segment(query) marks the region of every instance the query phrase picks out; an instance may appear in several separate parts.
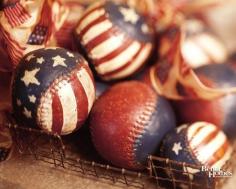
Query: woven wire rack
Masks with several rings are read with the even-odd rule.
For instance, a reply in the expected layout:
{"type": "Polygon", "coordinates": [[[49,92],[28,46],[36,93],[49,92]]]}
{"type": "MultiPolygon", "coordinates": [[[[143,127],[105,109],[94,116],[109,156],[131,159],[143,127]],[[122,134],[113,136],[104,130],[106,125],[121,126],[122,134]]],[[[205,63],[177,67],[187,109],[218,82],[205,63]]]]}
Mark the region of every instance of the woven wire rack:
{"type": "MultiPolygon", "coordinates": [[[[5,125],[9,128],[17,151],[23,155],[28,155],[39,161],[67,170],[92,179],[94,178],[98,178],[111,184],[119,184],[123,187],[144,188],[149,188],[150,183],[158,189],[176,189],[180,186],[191,189],[199,188],[206,189],[216,188],[217,189],[222,188],[227,179],[225,178],[219,178],[215,179],[214,184],[210,183],[208,177],[201,175],[197,176],[199,179],[190,179],[194,175],[185,167],[201,171],[201,167],[199,166],[183,163],[155,156],[149,156],[147,166],[145,170],[141,172],[137,172],[112,166],[108,163],[98,159],[96,155],[89,158],[81,157],[70,145],[74,137],[79,138],[82,136],[76,136],[76,134],[71,137],[66,137],[64,138],[58,135],[53,135],[38,129],[32,128],[21,127],[11,121],[5,125]],[[184,175],[184,177],[179,177],[179,175],[184,175]]],[[[236,153],[234,152],[231,160],[227,162],[223,169],[229,171],[233,172],[233,168],[235,165],[236,153]]],[[[86,150],[85,148],[76,146],[82,151],[86,150]]],[[[87,144],[83,144],[87,149],[87,144]]]]}

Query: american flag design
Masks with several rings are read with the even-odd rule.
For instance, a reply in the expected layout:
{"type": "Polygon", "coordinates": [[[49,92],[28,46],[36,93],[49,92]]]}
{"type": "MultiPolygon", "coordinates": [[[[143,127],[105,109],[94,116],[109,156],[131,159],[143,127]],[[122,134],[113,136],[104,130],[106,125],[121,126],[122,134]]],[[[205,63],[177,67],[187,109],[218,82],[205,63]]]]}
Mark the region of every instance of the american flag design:
{"type": "Polygon", "coordinates": [[[2,125],[0,125],[0,162],[5,160],[9,158],[13,143],[11,135],[9,129],[5,127],[2,125]]]}
{"type": "Polygon", "coordinates": [[[6,8],[3,9],[3,12],[11,26],[14,27],[21,25],[23,23],[31,17],[28,12],[23,6],[20,2],[16,2],[16,3],[6,7],[6,8]]]}
{"type": "Polygon", "coordinates": [[[229,94],[236,93],[236,87],[223,88],[214,88],[208,87],[202,83],[195,73],[185,61],[182,55],[181,51],[181,47],[183,38],[183,34],[180,28],[177,24],[173,24],[164,32],[160,38],[160,47],[159,51],[160,57],[159,61],[147,71],[145,76],[143,80],[149,84],[155,89],[157,93],[170,99],[182,100],[185,99],[195,99],[212,100],[229,94]]]}
{"type": "Polygon", "coordinates": [[[153,46],[152,41],[153,43],[152,31],[149,26],[145,23],[144,18],[139,15],[135,10],[125,5],[119,5],[109,1],[104,3],[95,3],[85,12],[80,20],[76,29],[76,34],[82,46],[95,68],[95,69],[100,77],[105,80],[120,79],[131,75],[137,71],[145,63],[151,52],[153,46]]]}
{"type": "Polygon", "coordinates": [[[210,167],[218,168],[222,168],[226,161],[230,159],[230,154],[231,156],[232,149],[229,143],[225,134],[221,131],[214,125],[209,123],[203,122],[198,122],[188,126],[187,133],[187,138],[189,142],[190,149],[193,149],[193,153],[194,153],[199,162],[210,167]]]}
{"type": "Polygon", "coordinates": [[[19,124],[30,126],[37,125],[46,131],[51,133],[55,133],[63,135],[69,134],[80,127],[86,119],[89,113],[95,99],[95,89],[93,77],[87,63],[83,57],[78,54],[71,52],[61,48],[46,48],[33,51],[24,57],[17,68],[13,84],[12,94],[14,114],[19,124]]]}
{"type": "Polygon", "coordinates": [[[45,40],[45,37],[47,34],[48,27],[37,25],[34,30],[32,34],[30,36],[27,43],[33,45],[42,45],[45,40]]]}
{"type": "Polygon", "coordinates": [[[46,0],[36,1],[20,0],[6,5],[3,9],[0,15],[0,35],[3,36],[4,43],[1,48],[5,48],[10,60],[10,69],[6,71],[13,71],[20,60],[24,55],[30,52],[41,48],[54,46],[58,46],[71,49],[74,45],[72,43],[72,38],[73,26],[75,26],[78,21],[80,16],[84,9],[80,3],[73,1],[74,5],[72,9],[71,2],[61,2],[57,0],[46,0]],[[68,27],[68,21],[69,23],[71,27],[68,27]],[[75,6],[78,9],[74,9],[75,6]]]}
{"type": "MultiPolygon", "coordinates": [[[[231,156],[232,152],[232,147],[228,141],[224,133],[218,129],[215,125],[205,122],[196,122],[191,124],[185,124],[180,126],[173,131],[166,135],[163,141],[161,148],[161,156],[169,159],[188,164],[200,166],[205,166],[211,168],[220,169],[224,167],[231,156]]],[[[201,171],[201,169],[187,167],[187,164],[184,169],[190,173],[188,180],[190,179],[192,180],[201,179],[205,180],[210,176],[206,173],[201,171]]],[[[178,175],[177,177],[179,178],[184,175],[178,175]]],[[[181,168],[176,167],[177,170],[181,168]]]]}
{"type": "Polygon", "coordinates": [[[41,45],[46,43],[51,35],[54,28],[54,25],[52,17],[53,13],[53,11],[49,1],[45,1],[45,3],[43,3],[43,7],[42,8],[39,22],[35,25],[34,29],[30,35],[27,43],[33,45],[41,45]]]}

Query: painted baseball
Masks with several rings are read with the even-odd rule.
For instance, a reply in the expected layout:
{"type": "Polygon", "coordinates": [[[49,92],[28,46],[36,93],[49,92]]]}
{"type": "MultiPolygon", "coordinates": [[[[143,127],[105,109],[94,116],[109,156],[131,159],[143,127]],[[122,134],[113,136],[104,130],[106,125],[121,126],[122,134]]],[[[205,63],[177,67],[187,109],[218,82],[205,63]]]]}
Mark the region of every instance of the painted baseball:
{"type": "MultiPolygon", "coordinates": [[[[236,105],[236,94],[230,94],[220,98],[214,99],[210,101],[198,99],[190,99],[175,101],[173,102],[178,118],[181,123],[186,123],[200,121],[206,121],[214,124],[220,127],[230,139],[235,139],[236,135],[236,125],[235,127],[236,115],[235,107],[236,105]]],[[[224,64],[213,64],[209,65],[203,66],[196,69],[196,73],[201,81],[207,86],[214,88],[227,88],[236,86],[236,74],[230,65],[224,64]]]]}
{"type": "Polygon", "coordinates": [[[158,95],[147,85],[136,81],[129,81],[127,82],[119,83],[113,86],[100,96],[93,106],[90,117],[90,128],[92,139],[96,149],[102,157],[117,166],[129,169],[142,169],[145,167],[148,155],[153,154],[157,149],[162,139],[166,133],[175,127],[175,116],[170,106],[166,100],[158,95]]]}
{"type": "Polygon", "coordinates": [[[232,147],[228,141],[226,136],[223,132],[218,129],[218,127],[210,123],[204,122],[196,122],[192,124],[185,124],[177,128],[171,132],[166,135],[163,141],[160,151],[160,155],[165,158],[168,158],[180,162],[184,162],[186,165],[182,166],[173,165],[173,169],[179,170],[178,172],[173,170],[175,179],[183,180],[184,179],[189,182],[189,178],[193,183],[198,182],[205,186],[206,186],[207,182],[210,189],[214,183],[214,179],[209,178],[209,173],[205,171],[202,171],[200,167],[203,166],[206,168],[213,168],[218,170],[223,168],[226,164],[226,163],[230,158],[232,151],[232,147]],[[198,167],[192,167],[188,165],[194,165],[198,167]]]}
{"type": "Polygon", "coordinates": [[[91,62],[99,77],[104,80],[122,79],[132,75],[138,71],[144,64],[148,58],[153,48],[153,34],[152,29],[148,26],[143,17],[134,10],[126,5],[116,4],[110,1],[106,1],[105,3],[95,3],[86,11],[80,20],[76,29],[75,34],[79,44],[91,62]]]}
{"type": "Polygon", "coordinates": [[[64,135],[72,133],[82,125],[86,119],[89,113],[95,99],[95,88],[92,74],[85,59],[80,55],[76,53],[73,53],[62,48],[44,48],[29,53],[21,60],[15,74],[12,90],[12,102],[15,118],[20,125],[32,126],[36,125],[48,132],[64,135]]]}

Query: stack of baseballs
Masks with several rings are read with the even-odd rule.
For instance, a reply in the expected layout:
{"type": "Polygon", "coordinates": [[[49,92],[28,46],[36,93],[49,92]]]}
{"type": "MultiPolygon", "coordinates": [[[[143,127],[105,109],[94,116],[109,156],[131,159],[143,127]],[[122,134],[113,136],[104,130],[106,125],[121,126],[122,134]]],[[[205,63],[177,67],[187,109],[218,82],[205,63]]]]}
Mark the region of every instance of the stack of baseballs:
{"type": "MultiPolygon", "coordinates": [[[[15,3],[10,7],[6,5],[0,15],[0,33],[7,42],[2,50],[8,52],[14,73],[11,86],[12,108],[15,119],[20,126],[33,127],[39,128],[48,133],[65,136],[78,131],[84,125],[89,128],[92,140],[97,151],[102,157],[113,165],[127,169],[141,170],[146,168],[148,156],[158,154],[165,158],[197,165],[218,168],[222,168],[230,158],[232,151],[231,142],[236,138],[236,129],[235,125],[236,111],[234,107],[236,103],[235,94],[229,94],[214,100],[190,99],[172,100],[160,95],[157,90],[153,90],[156,80],[147,70],[145,77],[149,78],[148,82],[144,79],[137,80],[131,79],[156,61],[158,35],[153,23],[139,12],[125,4],[109,1],[97,1],[84,10],[72,32],[69,24],[67,34],[63,35],[66,30],[65,22],[67,9],[63,12],[63,16],[57,15],[59,19],[52,26],[45,20],[33,24],[34,30],[27,20],[29,15],[37,12],[28,9],[34,3],[22,0],[15,3]],[[25,16],[20,18],[8,16],[13,11],[23,11],[25,16]],[[16,36],[17,30],[25,34],[24,39],[16,36]],[[66,49],[67,45],[63,46],[63,41],[75,43],[66,49]],[[63,40],[65,36],[70,36],[71,40],[63,40]],[[58,29],[61,33],[53,31],[58,29]]],[[[202,21],[194,19],[185,19],[182,25],[185,36],[181,44],[181,53],[185,62],[195,69],[197,78],[206,86],[213,88],[236,87],[236,74],[234,66],[220,63],[226,62],[228,53],[220,39],[208,29],[202,21]]],[[[6,134],[0,128],[0,156],[10,144],[6,147],[1,147],[2,142],[1,136],[6,134]]],[[[43,9],[52,9],[46,0],[39,6],[43,9]]],[[[192,176],[202,174],[197,170],[191,170],[192,176]]],[[[2,67],[6,68],[6,62],[2,62],[2,67]]],[[[73,4],[76,0],[64,2],[73,4]]],[[[184,91],[187,96],[192,91],[184,91]]],[[[62,13],[59,7],[58,12],[62,13]]]]}

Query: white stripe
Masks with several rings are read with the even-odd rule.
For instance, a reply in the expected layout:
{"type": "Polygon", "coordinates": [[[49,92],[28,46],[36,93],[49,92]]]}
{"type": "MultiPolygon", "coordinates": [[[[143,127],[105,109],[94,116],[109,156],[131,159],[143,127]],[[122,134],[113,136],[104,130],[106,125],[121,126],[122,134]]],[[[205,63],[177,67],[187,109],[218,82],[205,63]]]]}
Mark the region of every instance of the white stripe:
{"type": "Polygon", "coordinates": [[[95,99],[95,89],[93,81],[91,79],[90,75],[88,74],[86,69],[82,67],[78,72],[77,75],[78,78],[85,91],[88,101],[88,113],[89,113],[92,107],[93,103],[95,99]]]}
{"type": "Polygon", "coordinates": [[[203,50],[203,49],[199,47],[200,46],[195,43],[194,42],[192,38],[191,39],[187,39],[187,40],[183,42],[183,47],[182,45],[181,51],[185,60],[190,66],[194,68],[197,67],[207,64],[209,62],[209,58],[203,50]]]}
{"type": "Polygon", "coordinates": [[[98,9],[93,12],[92,12],[89,14],[84,18],[83,19],[80,24],[77,28],[76,31],[78,34],[87,26],[92,22],[101,16],[105,14],[105,10],[101,8],[102,9],[98,9]]]}
{"type": "Polygon", "coordinates": [[[106,78],[105,76],[105,79],[114,78],[112,79],[117,79],[122,78],[131,74],[140,68],[141,66],[145,61],[150,54],[150,53],[152,49],[152,45],[151,44],[147,44],[141,51],[139,55],[136,58],[127,68],[120,72],[116,73],[115,74],[108,77],[106,78]]]}
{"type": "Polygon", "coordinates": [[[222,168],[225,164],[230,158],[233,151],[232,147],[230,146],[227,150],[223,157],[212,166],[212,168],[218,168],[218,169],[222,168]]]}
{"type": "Polygon", "coordinates": [[[47,95],[42,96],[41,100],[40,101],[40,105],[38,107],[37,111],[38,123],[41,127],[47,131],[51,132],[52,130],[52,116],[53,118],[52,111],[52,97],[50,91],[49,89],[45,94],[47,95]]]}
{"type": "Polygon", "coordinates": [[[227,55],[227,53],[226,49],[220,41],[208,34],[204,34],[197,36],[197,38],[196,39],[206,52],[206,53],[210,55],[212,59],[216,62],[222,62],[226,59],[227,55]]]}
{"type": "Polygon", "coordinates": [[[113,51],[121,46],[124,42],[124,34],[123,34],[116,36],[112,36],[112,37],[106,40],[97,46],[93,48],[90,52],[90,56],[94,59],[99,59],[109,54],[113,51]]]}
{"type": "Polygon", "coordinates": [[[204,139],[212,133],[218,129],[213,125],[207,125],[203,127],[193,138],[190,142],[190,146],[193,148],[197,147],[204,139]]]}
{"type": "Polygon", "coordinates": [[[96,69],[98,73],[103,74],[117,69],[128,63],[139,50],[141,46],[141,44],[137,42],[133,42],[129,47],[117,56],[110,60],[101,64],[94,68],[96,69]]]}
{"type": "Polygon", "coordinates": [[[195,122],[197,123],[192,123],[194,124],[190,125],[187,131],[187,134],[188,140],[192,139],[193,135],[199,127],[206,126],[209,124],[212,125],[210,123],[204,122],[195,122]]]}
{"type": "Polygon", "coordinates": [[[106,20],[104,21],[99,23],[90,28],[82,37],[82,41],[84,45],[86,45],[93,39],[98,36],[112,27],[112,23],[108,20],[106,20]]]}
{"type": "Polygon", "coordinates": [[[202,163],[206,163],[211,157],[225,142],[227,140],[225,134],[223,132],[219,131],[218,135],[216,137],[203,147],[197,150],[197,156],[198,160],[202,163]]]}
{"type": "Polygon", "coordinates": [[[70,133],[76,128],[77,122],[77,104],[74,92],[73,91],[71,84],[66,81],[63,81],[59,84],[58,89],[58,96],[60,100],[63,110],[63,121],[62,134],[66,134],[70,133]]]}

